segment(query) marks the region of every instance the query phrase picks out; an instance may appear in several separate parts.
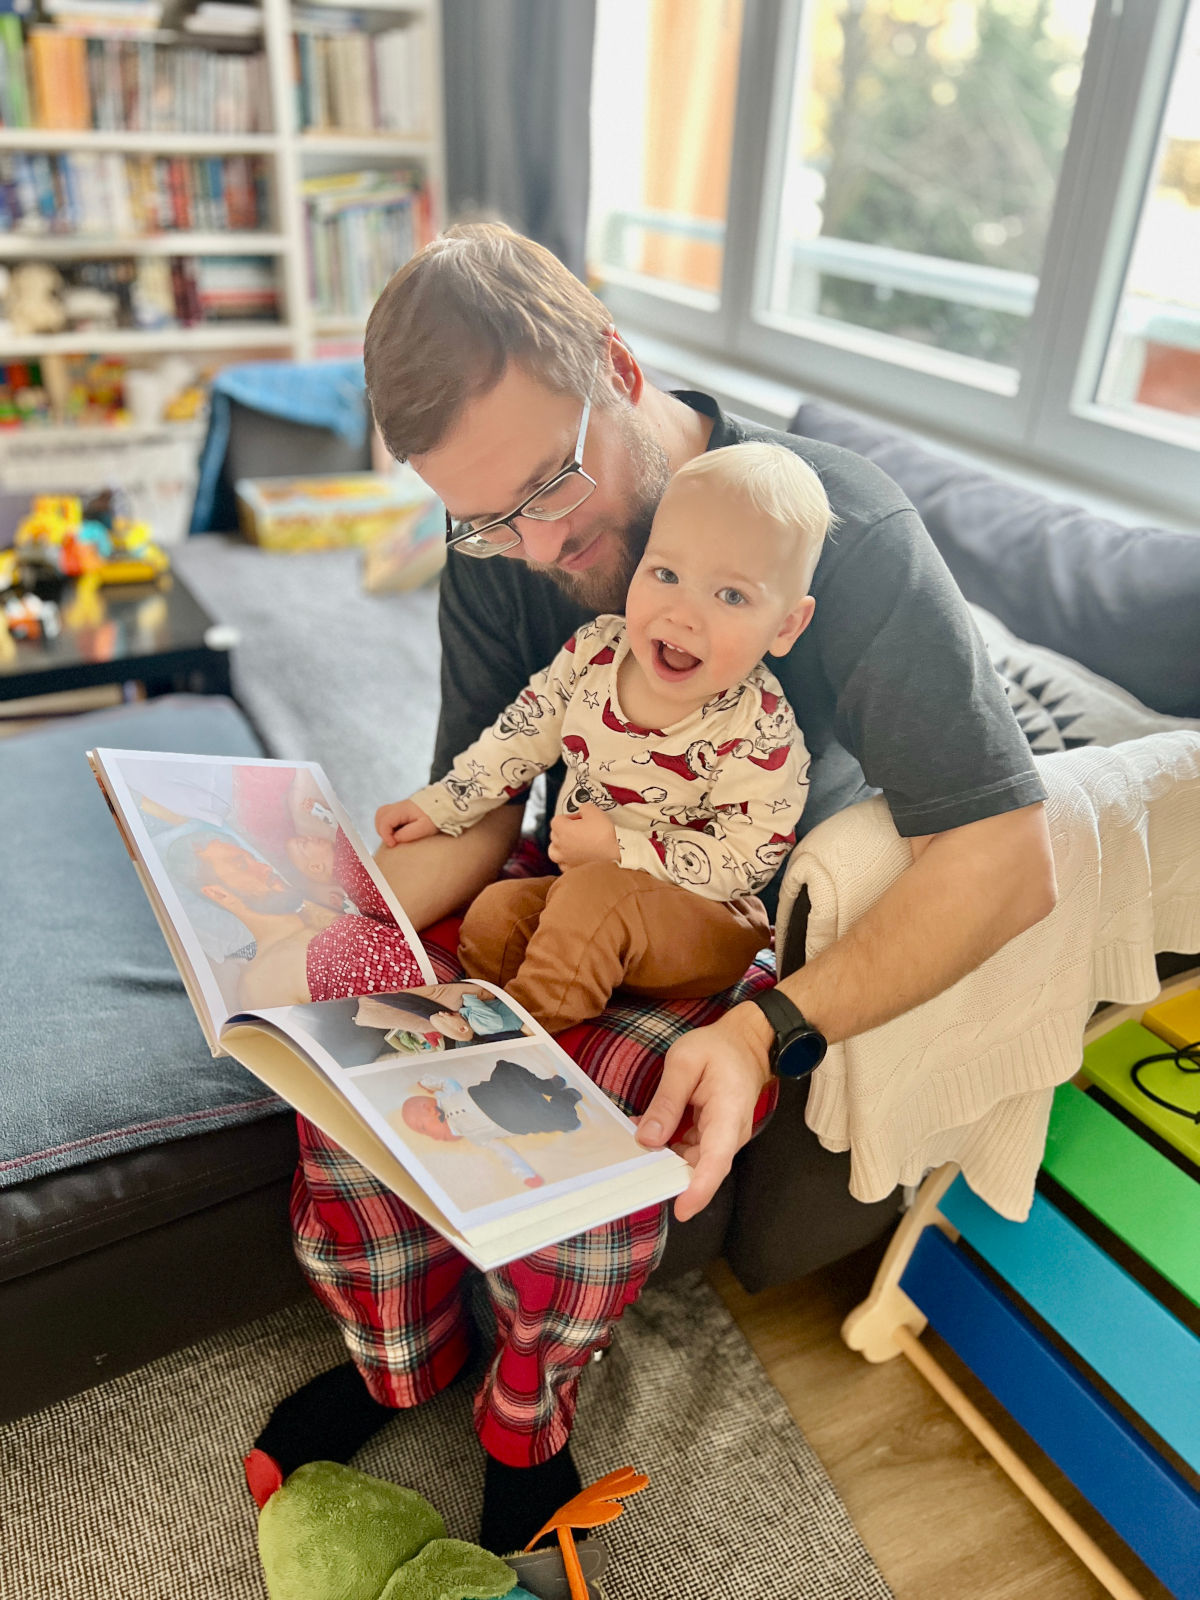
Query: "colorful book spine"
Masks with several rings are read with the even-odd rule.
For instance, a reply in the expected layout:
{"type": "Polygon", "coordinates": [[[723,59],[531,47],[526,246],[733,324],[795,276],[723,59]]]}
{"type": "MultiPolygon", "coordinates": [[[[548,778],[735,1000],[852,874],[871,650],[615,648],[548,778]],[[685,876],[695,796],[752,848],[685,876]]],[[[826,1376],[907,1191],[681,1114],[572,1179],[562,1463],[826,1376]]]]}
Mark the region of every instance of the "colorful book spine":
{"type": "Polygon", "coordinates": [[[132,157],[113,152],[82,151],[58,154],[18,151],[0,158],[0,225],[6,231],[29,234],[98,234],[121,237],[176,231],[252,232],[265,225],[267,217],[265,172],[260,157],[132,157]]]}

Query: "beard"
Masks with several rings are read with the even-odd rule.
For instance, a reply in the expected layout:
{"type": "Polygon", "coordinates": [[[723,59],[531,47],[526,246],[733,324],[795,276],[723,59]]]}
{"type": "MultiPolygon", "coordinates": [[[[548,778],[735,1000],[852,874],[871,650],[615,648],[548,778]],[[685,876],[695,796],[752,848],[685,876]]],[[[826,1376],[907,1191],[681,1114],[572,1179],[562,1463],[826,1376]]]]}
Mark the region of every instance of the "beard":
{"type": "Polygon", "coordinates": [[[304,896],[292,886],[285,886],[278,889],[265,890],[259,893],[239,893],[239,897],[249,911],[256,914],[275,915],[291,914],[300,910],[304,902],[304,896]]]}
{"type": "Polygon", "coordinates": [[[550,579],[571,601],[596,613],[623,613],[629,584],[648,543],[653,518],[671,476],[666,452],[630,410],[616,412],[620,437],[633,467],[633,483],[622,523],[606,523],[586,534],[587,544],[599,537],[605,538],[616,552],[615,559],[580,573],[567,572],[555,564],[529,564],[550,579]]]}

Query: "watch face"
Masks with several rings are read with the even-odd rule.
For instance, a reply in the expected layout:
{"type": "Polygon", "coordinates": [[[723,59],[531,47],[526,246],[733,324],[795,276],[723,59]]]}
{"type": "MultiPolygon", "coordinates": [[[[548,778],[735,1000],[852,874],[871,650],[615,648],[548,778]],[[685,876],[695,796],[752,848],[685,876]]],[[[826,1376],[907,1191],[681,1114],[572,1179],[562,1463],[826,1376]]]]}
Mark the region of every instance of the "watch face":
{"type": "Polygon", "coordinates": [[[827,1049],[827,1043],[823,1035],[813,1030],[798,1033],[780,1045],[774,1065],[775,1073],[788,1078],[801,1078],[812,1072],[824,1059],[827,1049]]]}

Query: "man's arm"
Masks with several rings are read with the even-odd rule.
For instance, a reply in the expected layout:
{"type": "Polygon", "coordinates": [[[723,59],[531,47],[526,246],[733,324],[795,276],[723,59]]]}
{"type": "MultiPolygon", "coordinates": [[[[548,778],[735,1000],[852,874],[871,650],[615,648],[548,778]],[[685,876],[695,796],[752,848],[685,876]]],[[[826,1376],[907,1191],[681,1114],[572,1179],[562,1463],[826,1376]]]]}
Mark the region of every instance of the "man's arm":
{"type": "Polygon", "coordinates": [[[490,812],[457,837],[442,834],[392,847],[380,846],[375,858],[402,906],[419,932],[468,903],[479,891],[498,877],[519,836],[523,806],[506,804],[490,812]]]}
{"type": "MultiPolygon", "coordinates": [[[[832,1043],[875,1028],[938,995],[1052,910],[1056,899],[1053,856],[1043,806],[1039,803],[912,841],[914,862],[844,936],[780,983],[781,990],[832,1043]]],[[[639,1140],[653,1148],[668,1142],[689,1103],[695,1123],[679,1148],[694,1168],[693,1181],[676,1202],[675,1216],[683,1221],[705,1207],[730,1169],[734,1155],[750,1137],[754,1106],[769,1077],[770,1026],[758,1007],[744,1002],[713,1024],[685,1035],[668,1052],[660,1087],[639,1124],[639,1140]]]]}

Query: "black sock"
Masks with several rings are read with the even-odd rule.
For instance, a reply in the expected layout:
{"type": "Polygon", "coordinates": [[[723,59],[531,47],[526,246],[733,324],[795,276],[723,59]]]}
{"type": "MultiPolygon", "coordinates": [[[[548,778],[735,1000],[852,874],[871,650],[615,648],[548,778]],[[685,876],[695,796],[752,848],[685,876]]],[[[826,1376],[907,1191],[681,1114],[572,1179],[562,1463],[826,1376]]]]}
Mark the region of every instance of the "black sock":
{"type": "Polygon", "coordinates": [[[377,1402],[368,1391],[360,1373],[351,1361],[322,1373],[281,1401],[253,1445],[276,1460],[285,1478],[300,1465],[313,1460],[329,1460],[345,1464],[396,1413],[395,1408],[377,1402]]]}
{"type": "Polygon", "coordinates": [[[579,1493],[582,1483],[567,1444],[558,1453],[542,1463],[528,1467],[510,1467],[488,1455],[486,1459],[484,1492],[479,1541],[483,1547],[499,1555],[510,1554],[520,1550],[560,1507],[579,1493]]]}

